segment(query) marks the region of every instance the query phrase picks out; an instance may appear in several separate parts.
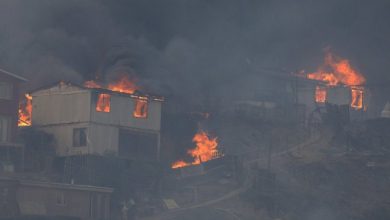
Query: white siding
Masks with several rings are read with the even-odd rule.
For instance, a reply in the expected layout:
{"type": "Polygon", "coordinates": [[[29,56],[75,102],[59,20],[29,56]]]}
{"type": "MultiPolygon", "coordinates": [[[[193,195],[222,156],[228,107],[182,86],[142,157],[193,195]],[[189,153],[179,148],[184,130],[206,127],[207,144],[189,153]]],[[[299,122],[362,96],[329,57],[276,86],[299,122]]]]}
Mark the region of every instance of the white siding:
{"type": "Polygon", "coordinates": [[[88,146],[89,147],[91,146],[88,142],[88,138],[90,137],[91,133],[88,123],[79,123],[77,124],[69,124],[41,127],[40,129],[54,136],[56,141],[56,151],[57,155],[62,156],[72,155],[85,154],[89,152],[88,146]],[[83,147],[73,147],[73,129],[75,128],[87,128],[87,146],[83,147]]]}
{"type": "Polygon", "coordinates": [[[91,112],[91,121],[96,123],[109,125],[126,127],[130,128],[141,129],[156,131],[160,131],[161,111],[161,102],[155,101],[148,101],[148,114],[146,118],[135,118],[133,115],[134,108],[136,99],[131,98],[127,96],[115,95],[111,95],[111,108],[110,112],[96,112],[95,107],[96,103],[92,103],[91,112]]]}
{"type": "Polygon", "coordinates": [[[161,117],[161,102],[157,101],[148,101],[148,114],[146,118],[134,118],[133,113],[136,99],[127,95],[119,94],[111,94],[110,103],[110,112],[96,112],[96,106],[97,96],[100,91],[86,89],[66,84],[61,84],[50,88],[34,92],[32,96],[33,109],[32,114],[32,124],[49,133],[54,135],[57,142],[57,154],[61,156],[84,154],[97,154],[102,155],[106,153],[118,154],[119,130],[121,128],[149,132],[159,134],[161,117]],[[87,146],[83,147],[73,147],[73,128],[87,128],[87,146]]]}
{"type": "Polygon", "coordinates": [[[33,102],[32,119],[32,123],[34,126],[47,125],[62,124],[82,122],[86,122],[90,120],[89,114],[90,110],[91,94],[89,90],[79,91],[79,92],[59,94],[43,94],[33,95],[32,104],[33,102]]]}
{"type": "Polygon", "coordinates": [[[119,135],[118,133],[119,129],[113,126],[102,125],[94,124],[90,124],[89,131],[88,142],[90,149],[90,153],[102,155],[108,153],[112,153],[116,154],[118,151],[118,139],[119,135]]]}

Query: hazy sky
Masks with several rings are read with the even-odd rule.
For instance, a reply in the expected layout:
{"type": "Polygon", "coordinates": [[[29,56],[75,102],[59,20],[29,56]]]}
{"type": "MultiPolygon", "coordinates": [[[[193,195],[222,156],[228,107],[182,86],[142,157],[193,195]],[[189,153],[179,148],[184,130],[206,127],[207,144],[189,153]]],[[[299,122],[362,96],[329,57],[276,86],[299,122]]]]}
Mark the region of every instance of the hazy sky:
{"type": "Polygon", "coordinates": [[[330,47],[336,54],[349,59],[371,84],[389,82],[390,32],[390,1],[344,0],[311,1],[307,0],[292,1],[270,0],[126,0],[110,1],[106,0],[1,0],[0,5],[0,67],[22,75],[30,79],[29,89],[46,83],[63,79],[78,82],[98,76],[102,77],[113,72],[127,72],[137,76],[141,83],[163,93],[173,93],[184,90],[191,94],[207,86],[220,86],[229,85],[238,78],[245,79],[248,75],[261,74],[262,69],[272,69],[290,72],[304,69],[309,71],[314,70],[322,61],[324,48],[330,47]]]}

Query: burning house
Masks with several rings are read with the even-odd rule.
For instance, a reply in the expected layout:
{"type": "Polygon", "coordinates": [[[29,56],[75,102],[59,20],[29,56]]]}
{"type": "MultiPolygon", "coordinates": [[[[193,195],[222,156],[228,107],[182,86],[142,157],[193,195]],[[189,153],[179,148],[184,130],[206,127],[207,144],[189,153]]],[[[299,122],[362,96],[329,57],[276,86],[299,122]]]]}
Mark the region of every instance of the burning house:
{"type": "Polygon", "coordinates": [[[312,112],[319,107],[323,107],[327,104],[338,106],[344,106],[348,111],[352,118],[361,118],[366,114],[360,114],[367,111],[368,104],[369,100],[367,94],[368,92],[364,85],[366,81],[363,75],[353,68],[348,60],[337,57],[328,51],[325,57],[324,62],[318,69],[316,72],[305,74],[303,72],[303,77],[307,78],[307,80],[300,79],[301,84],[297,89],[298,96],[297,97],[299,103],[304,103],[308,108],[308,112],[312,112]]]}
{"type": "Polygon", "coordinates": [[[162,98],[150,95],[142,94],[134,89],[123,85],[123,81],[119,81],[116,87],[108,86],[107,88],[91,81],[83,86],[62,82],[46,88],[40,89],[31,93],[32,105],[31,125],[53,135],[56,140],[56,152],[58,156],[87,155],[98,155],[113,154],[126,159],[136,159],[155,160],[159,158],[160,144],[160,126],[162,98]]]}

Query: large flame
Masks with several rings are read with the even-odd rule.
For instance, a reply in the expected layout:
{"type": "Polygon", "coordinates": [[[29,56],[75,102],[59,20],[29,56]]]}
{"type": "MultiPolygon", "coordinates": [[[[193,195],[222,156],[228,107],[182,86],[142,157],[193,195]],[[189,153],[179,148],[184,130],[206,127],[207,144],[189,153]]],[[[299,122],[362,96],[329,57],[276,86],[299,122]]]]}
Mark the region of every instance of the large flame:
{"type": "Polygon", "coordinates": [[[147,116],[148,108],[148,104],[147,100],[137,99],[135,101],[135,107],[133,112],[133,116],[137,118],[146,118],[147,116]]]}
{"type": "Polygon", "coordinates": [[[23,126],[31,126],[32,105],[32,96],[28,94],[25,94],[25,101],[19,104],[18,116],[19,116],[18,122],[18,126],[22,127],[23,126]]]}
{"type": "Polygon", "coordinates": [[[105,94],[103,93],[98,95],[98,98],[96,106],[96,111],[103,112],[110,112],[110,97],[112,97],[108,94],[105,94]]]}
{"type": "Polygon", "coordinates": [[[193,162],[185,162],[184,160],[180,160],[173,163],[171,167],[174,169],[191,165],[194,165],[217,158],[219,155],[217,137],[211,137],[204,131],[200,130],[199,132],[195,134],[192,140],[196,145],[197,146],[193,149],[188,150],[187,153],[193,158],[193,162]]]}
{"type": "Polygon", "coordinates": [[[325,56],[324,63],[316,72],[307,74],[307,78],[322,81],[327,83],[328,85],[333,86],[337,85],[342,84],[350,86],[358,86],[364,84],[366,80],[361,74],[352,67],[347,59],[343,59],[335,56],[332,53],[328,52],[325,56]]]}
{"type": "MultiPolygon", "coordinates": [[[[324,64],[315,72],[307,74],[307,78],[316,80],[324,82],[329,86],[344,85],[350,87],[351,91],[351,102],[350,104],[352,108],[359,109],[363,109],[363,98],[364,88],[362,85],[367,81],[362,74],[361,74],[353,68],[348,60],[334,56],[332,53],[328,52],[325,54],[324,64]]],[[[316,89],[315,99],[317,103],[322,103],[326,102],[327,92],[326,88],[321,87],[317,86],[316,89]]]]}
{"type": "Polygon", "coordinates": [[[136,84],[134,79],[130,79],[128,75],[121,75],[121,77],[117,81],[107,84],[109,85],[104,85],[98,82],[93,80],[87,81],[84,84],[85,87],[90,88],[104,88],[110,90],[119,92],[123,93],[132,94],[137,90],[140,88],[136,85],[136,84]]]}

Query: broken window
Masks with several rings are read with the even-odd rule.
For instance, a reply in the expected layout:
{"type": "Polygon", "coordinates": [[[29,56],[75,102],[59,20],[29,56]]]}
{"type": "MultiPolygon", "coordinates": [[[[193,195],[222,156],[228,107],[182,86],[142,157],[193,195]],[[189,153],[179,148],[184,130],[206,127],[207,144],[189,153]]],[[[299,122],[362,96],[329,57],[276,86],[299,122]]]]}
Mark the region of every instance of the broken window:
{"type": "Polygon", "coordinates": [[[135,105],[133,115],[136,118],[145,118],[147,117],[148,105],[147,100],[137,99],[135,101],[135,105]]]}
{"type": "Polygon", "coordinates": [[[87,135],[86,133],[87,129],[85,128],[74,128],[73,131],[73,147],[82,147],[87,145],[87,135]]]}
{"type": "Polygon", "coordinates": [[[96,111],[101,112],[110,112],[110,96],[111,95],[102,93],[98,95],[98,97],[96,105],[96,111]]]}
{"type": "Polygon", "coordinates": [[[0,99],[12,99],[13,93],[13,85],[11,83],[1,82],[0,83],[0,99]]]}

